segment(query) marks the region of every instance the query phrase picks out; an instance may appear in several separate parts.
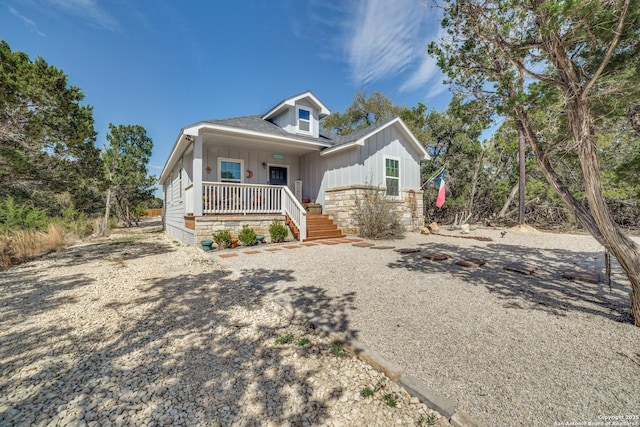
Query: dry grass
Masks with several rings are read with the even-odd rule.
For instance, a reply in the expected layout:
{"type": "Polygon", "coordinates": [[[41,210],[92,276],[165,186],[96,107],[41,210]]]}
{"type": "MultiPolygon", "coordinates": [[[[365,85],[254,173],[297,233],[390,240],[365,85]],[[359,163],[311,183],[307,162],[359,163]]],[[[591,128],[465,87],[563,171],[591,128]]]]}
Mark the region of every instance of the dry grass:
{"type": "Polygon", "coordinates": [[[4,269],[16,264],[24,262],[46,253],[54,251],[58,251],[65,246],[65,232],[61,225],[51,224],[46,232],[32,231],[20,231],[9,234],[0,235],[0,268],[4,269]]]}

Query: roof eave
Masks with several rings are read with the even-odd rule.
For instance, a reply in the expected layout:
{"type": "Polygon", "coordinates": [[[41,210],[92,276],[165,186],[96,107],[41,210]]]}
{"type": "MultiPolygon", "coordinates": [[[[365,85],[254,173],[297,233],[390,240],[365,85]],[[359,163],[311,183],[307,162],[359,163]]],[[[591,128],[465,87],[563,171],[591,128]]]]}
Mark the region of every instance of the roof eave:
{"type": "Polygon", "coordinates": [[[295,102],[300,99],[306,98],[310,98],[319,108],[319,120],[331,114],[330,110],[310,91],[307,91],[299,95],[288,98],[284,100],[271,109],[261,117],[264,120],[268,120],[276,115],[285,107],[295,106],[295,102]]]}

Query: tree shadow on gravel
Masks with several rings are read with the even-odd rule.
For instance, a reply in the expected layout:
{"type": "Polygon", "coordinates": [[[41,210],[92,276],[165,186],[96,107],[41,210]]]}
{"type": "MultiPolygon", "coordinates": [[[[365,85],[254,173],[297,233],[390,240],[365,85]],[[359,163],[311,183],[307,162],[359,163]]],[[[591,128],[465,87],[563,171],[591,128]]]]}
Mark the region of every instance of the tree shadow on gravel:
{"type": "Polygon", "coordinates": [[[242,269],[242,278],[258,289],[263,291],[283,305],[289,304],[300,314],[317,325],[323,325],[337,333],[343,341],[349,343],[358,338],[358,331],[350,325],[349,312],[357,309],[355,302],[356,292],[346,292],[336,296],[330,295],[326,289],[317,286],[307,285],[292,286],[292,285],[282,286],[286,283],[294,283],[298,280],[293,276],[294,270],[242,269]]]}
{"type": "Polygon", "coordinates": [[[619,322],[631,322],[628,295],[630,287],[613,279],[610,290],[603,271],[604,267],[603,255],[595,255],[591,252],[578,252],[556,249],[548,249],[540,250],[517,245],[494,244],[464,248],[449,244],[425,244],[422,252],[400,256],[397,260],[388,264],[389,268],[396,269],[400,268],[423,273],[448,273],[466,282],[471,286],[483,286],[505,303],[505,308],[539,310],[560,316],[572,311],[576,311],[604,317],[619,322]],[[567,280],[561,277],[563,271],[573,269],[600,273],[600,280],[598,284],[567,280]],[[512,263],[520,263],[535,269],[534,274],[528,275],[507,271],[502,267],[512,263]],[[454,263],[465,258],[485,259],[488,263],[478,268],[461,267],[454,263]],[[450,255],[450,259],[443,261],[433,261],[423,258],[426,252],[440,252],[450,255]]]}
{"type": "MultiPolygon", "coordinates": [[[[286,272],[255,272],[263,287],[261,291],[239,281],[227,271],[214,270],[205,274],[174,274],[169,277],[150,279],[143,283],[136,298],[105,304],[101,309],[111,313],[109,323],[87,332],[53,324],[22,329],[22,343],[12,343],[13,351],[0,359],[3,375],[0,381],[0,425],[54,423],[64,424],[79,421],[130,425],[149,424],[262,426],[270,422],[276,425],[315,425],[326,420],[329,406],[345,392],[338,384],[330,390],[320,390],[312,379],[323,367],[316,357],[329,351],[322,343],[304,346],[275,344],[274,339],[293,328],[266,301],[271,284],[291,276],[286,272]],[[289,362],[292,358],[308,361],[296,366],[289,362]]],[[[326,296],[321,305],[323,310],[348,304],[349,298],[334,300],[326,296]]],[[[32,295],[34,305],[42,304],[45,311],[56,307],[46,305],[46,294],[32,295]]],[[[292,290],[293,299],[302,302],[302,294],[312,289],[292,290]]],[[[10,305],[19,305],[18,301],[5,301],[10,305]]],[[[9,334],[10,340],[20,339],[9,334]]]]}
{"type": "Polygon", "coordinates": [[[139,241],[134,237],[129,237],[125,238],[117,238],[109,240],[104,240],[93,243],[82,245],[72,247],[57,253],[51,254],[47,257],[54,260],[58,266],[68,266],[79,265],[98,260],[107,259],[119,262],[121,261],[172,252],[176,250],[174,246],[165,241],[159,240],[157,242],[139,241]]]}

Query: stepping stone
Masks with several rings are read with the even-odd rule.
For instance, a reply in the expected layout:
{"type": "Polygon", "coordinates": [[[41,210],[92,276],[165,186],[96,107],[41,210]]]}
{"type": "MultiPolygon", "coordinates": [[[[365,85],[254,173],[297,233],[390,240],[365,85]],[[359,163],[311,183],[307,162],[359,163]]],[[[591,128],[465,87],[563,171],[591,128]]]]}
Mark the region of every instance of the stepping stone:
{"type": "Polygon", "coordinates": [[[600,280],[600,276],[598,273],[579,270],[574,270],[570,269],[563,272],[561,276],[566,279],[573,280],[581,281],[594,284],[598,284],[600,280]]]}
{"type": "Polygon", "coordinates": [[[277,251],[281,251],[283,249],[279,248],[266,248],[265,251],[273,252],[277,251]]]}
{"type": "Polygon", "coordinates": [[[357,247],[365,248],[368,247],[374,246],[374,244],[372,243],[363,242],[359,242],[357,243],[353,243],[352,246],[357,247]]]}
{"type": "Polygon", "coordinates": [[[396,247],[392,246],[377,246],[373,245],[375,246],[370,246],[370,249],[379,249],[384,250],[393,249],[396,247]]]}
{"type": "Polygon", "coordinates": [[[300,245],[309,247],[312,246],[316,246],[319,244],[315,243],[303,243],[300,245]]]}
{"type": "Polygon", "coordinates": [[[283,247],[287,249],[296,249],[301,248],[301,246],[297,245],[284,245],[283,247]]]}
{"type": "Polygon", "coordinates": [[[322,240],[318,243],[325,245],[336,245],[340,243],[340,242],[332,240],[322,240]]]}
{"type": "Polygon", "coordinates": [[[251,251],[247,251],[243,252],[244,254],[249,255],[258,254],[262,252],[258,250],[249,250],[251,251]]]}
{"type": "Polygon", "coordinates": [[[395,252],[397,252],[401,254],[408,254],[421,252],[421,249],[417,248],[398,248],[400,249],[395,249],[395,252]]]}
{"type": "Polygon", "coordinates": [[[475,268],[480,267],[486,264],[487,260],[475,258],[465,258],[456,262],[455,264],[464,267],[468,267],[475,268]]]}
{"type": "Polygon", "coordinates": [[[480,265],[468,259],[462,259],[455,262],[456,265],[469,268],[478,268],[481,266],[480,265]]]}
{"type": "Polygon", "coordinates": [[[224,254],[219,254],[218,256],[221,258],[229,258],[238,256],[238,254],[236,253],[228,253],[224,254]]]}
{"type": "Polygon", "coordinates": [[[526,275],[530,275],[533,274],[536,269],[536,268],[522,264],[518,263],[512,263],[503,267],[504,270],[518,273],[526,275]]]}
{"type": "Polygon", "coordinates": [[[450,255],[434,252],[436,253],[428,253],[424,255],[424,258],[434,261],[443,261],[448,259],[450,255]]]}
{"type": "Polygon", "coordinates": [[[354,238],[345,238],[341,239],[349,242],[357,243],[358,242],[362,242],[362,239],[354,238]]]}

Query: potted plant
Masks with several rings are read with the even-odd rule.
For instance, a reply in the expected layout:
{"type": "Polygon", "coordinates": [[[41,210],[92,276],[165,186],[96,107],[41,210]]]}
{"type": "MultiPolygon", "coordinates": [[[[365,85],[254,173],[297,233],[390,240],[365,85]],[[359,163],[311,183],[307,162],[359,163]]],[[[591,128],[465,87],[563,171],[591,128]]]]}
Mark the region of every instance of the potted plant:
{"type": "Polygon", "coordinates": [[[212,249],[213,241],[214,240],[203,240],[199,242],[201,244],[204,251],[209,251],[212,249]]]}

